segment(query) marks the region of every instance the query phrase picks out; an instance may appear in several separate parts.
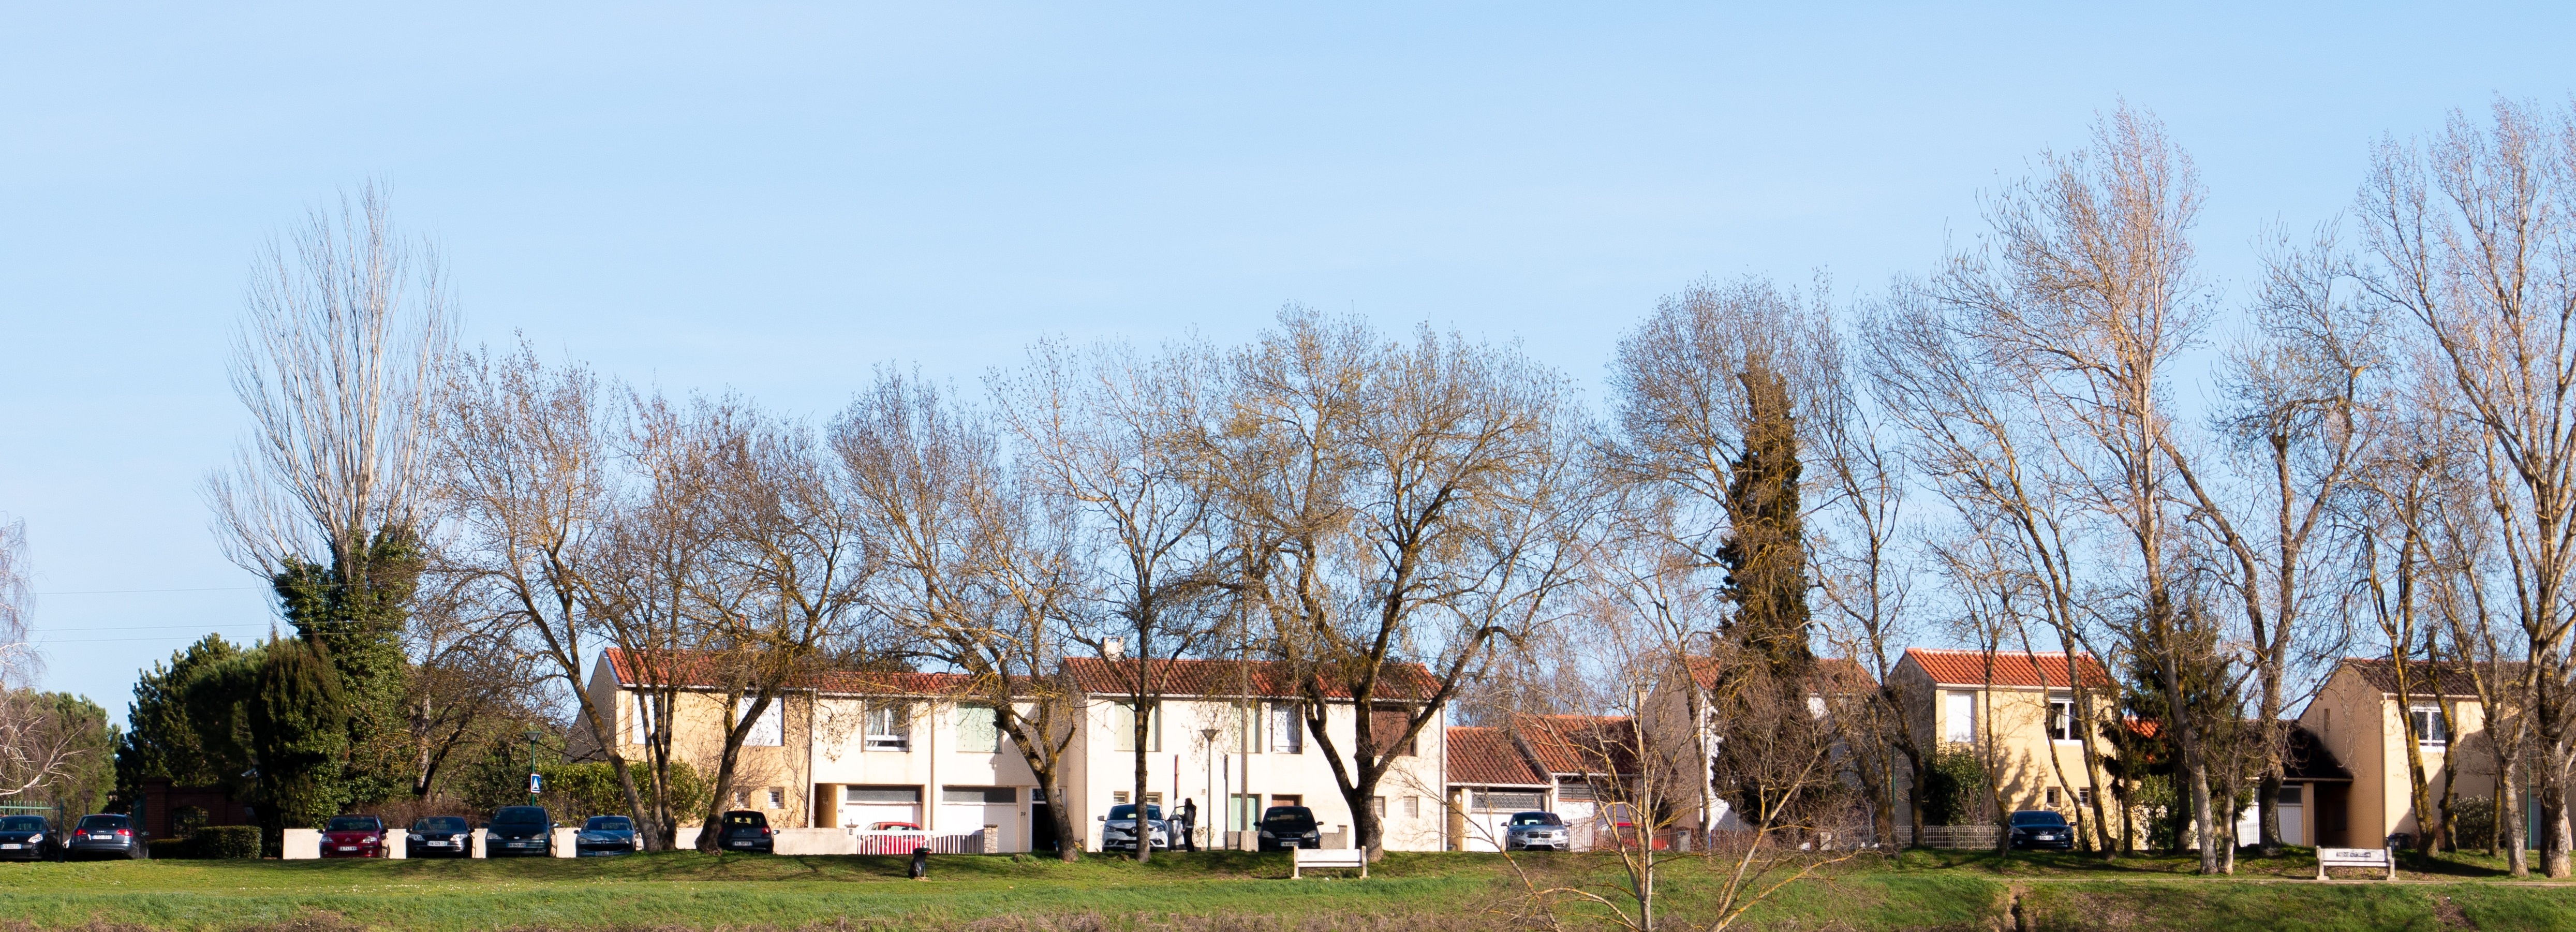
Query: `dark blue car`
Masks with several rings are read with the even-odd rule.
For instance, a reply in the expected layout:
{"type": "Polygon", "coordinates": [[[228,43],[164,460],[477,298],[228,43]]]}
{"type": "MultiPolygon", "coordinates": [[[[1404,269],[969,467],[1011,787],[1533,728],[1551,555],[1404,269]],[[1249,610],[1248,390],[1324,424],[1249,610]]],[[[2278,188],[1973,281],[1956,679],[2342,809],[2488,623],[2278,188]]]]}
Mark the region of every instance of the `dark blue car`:
{"type": "Polygon", "coordinates": [[[625,816],[593,816],[586,820],[576,837],[576,857],[595,857],[631,854],[637,849],[637,837],[632,820],[625,816]]]}
{"type": "Polygon", "coordinates": [[[2024,810],[2013,812],[2009,819],[2010,843],[2014,849],[2033,848],[2046,848],[2070,851],[2074,844],[2074,832],[2063,816],[2057,812],[2045,810],[2024,810]]]}

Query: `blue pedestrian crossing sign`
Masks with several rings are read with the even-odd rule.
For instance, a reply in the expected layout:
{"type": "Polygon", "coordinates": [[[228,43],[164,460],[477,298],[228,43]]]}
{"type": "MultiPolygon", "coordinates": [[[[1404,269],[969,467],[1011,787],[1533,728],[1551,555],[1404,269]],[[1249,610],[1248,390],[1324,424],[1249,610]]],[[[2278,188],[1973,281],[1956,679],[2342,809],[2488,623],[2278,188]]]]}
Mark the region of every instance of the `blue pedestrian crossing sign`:
{"type": "Polygon", "coordinates": [[[529,776],[528,781],[528,792],[531,794],[538,794],[543,792],[543,779],[541,774],[532,772],[529,776]]]}

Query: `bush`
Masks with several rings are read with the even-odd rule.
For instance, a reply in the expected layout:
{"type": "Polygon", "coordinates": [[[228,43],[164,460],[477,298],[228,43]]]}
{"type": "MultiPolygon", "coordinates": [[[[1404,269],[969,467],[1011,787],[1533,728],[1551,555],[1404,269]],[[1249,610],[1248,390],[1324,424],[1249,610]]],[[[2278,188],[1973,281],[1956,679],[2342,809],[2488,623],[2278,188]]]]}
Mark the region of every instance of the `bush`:
{"type": "Polygon", "coordinates": [[[2455,850],[2485,850],[2495,839],[2495,800],[2490,797],[2466,797],[2454,800],[2450,830],[2455,850]]]}
{"type": "Polygon", "coordinates": [[[149,857],[153,859],[186,859],[196,857],[194,844],[190,839],[153,839],[148,842],[149,857]]]}
{"type": "Polygon", "coordinates": [[[1925,823],[1931,825],[1955,825],[1972,824],[1971,820],[1984,810],[1987,800],[1987,778],[1982,762],[1972,750],[1958,749],[1937,752],[1932,763],[1924,793],[1925,823]]]}
{"type": "Polygon", "coordinates": [[[261,852],[261,832],[257,826],[213,826],[199,829],[189,840],[194,849],[194,857],[216,859],[257,859],[261,852]]]}

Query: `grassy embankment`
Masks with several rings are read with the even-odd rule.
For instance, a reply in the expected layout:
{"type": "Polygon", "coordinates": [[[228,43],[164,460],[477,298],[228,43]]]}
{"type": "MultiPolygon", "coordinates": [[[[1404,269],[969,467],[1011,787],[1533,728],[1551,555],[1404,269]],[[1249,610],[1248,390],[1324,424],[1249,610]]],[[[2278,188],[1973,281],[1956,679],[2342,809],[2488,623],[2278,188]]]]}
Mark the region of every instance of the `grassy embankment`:
{"type": "MultiPolygon", "coordinates": [[[[1437,930],[1508,927],[1524,902],[1523,874],[1495,855],[1398,854],[1374,870],[1372,879],[1286,881],[1283,858],[1230,854],[1160,856],[1149,866],[1097,857],[1075,864],[996,857],[938,858],[929,882],[908,882],[900,857],[781,858],[671,854],[605,860],[189,862],[0,865],[0,926],[230,930],[280,927],[417,930],[722,928],[1297,929],[1437,930]]],[[[2314,882],[2305,856],[2245,861],[2234,879],[2195,878],[2182,858],[2135,858],[2109,863],[2071,856],[1911,852],[1900,860],[1856,862],[1786,890],[1754,915],[1754,928],[1884,930],[2013,928],[2016,917],[2029,929],[2432,930],[2455,928],[2576,930],[2576,888],[2509,884],[2483,858],[2448,859],[2400,884],[2314,882]]],[[[1605,855],[1521,857],[1528,881],[1542,887],[1608,882],[1616,862],[1605,855]]],[[[1663,877],[1668,916],[1704,917],[1715,881],[1706,864],[1682,858],[1663,877]]],[[[1589,927],[1576,909],[1559,913],[1575,928],[1589,927]]]]}

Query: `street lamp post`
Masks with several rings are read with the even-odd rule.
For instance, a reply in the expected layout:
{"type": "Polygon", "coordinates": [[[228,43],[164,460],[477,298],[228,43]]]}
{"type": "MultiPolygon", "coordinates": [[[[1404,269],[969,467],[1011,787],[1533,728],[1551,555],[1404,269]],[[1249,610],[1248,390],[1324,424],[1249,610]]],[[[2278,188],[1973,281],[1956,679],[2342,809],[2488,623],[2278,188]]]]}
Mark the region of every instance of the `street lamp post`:
{"type": "MultiPolygon", "coordinates": [[[[1219,728],[1202,728],[1202,734],[1205,744],[1205,755],[1208,765],[1207,795],[1211,796],[1212,808],[1220,802],[1215,796],[1214,773],[1214,763],[1215,759],[1214,744],[1221,732],[1219,728]]],[[[1211,829],[1209,834],[1210,848],[1216,847],[1214,843],[1218,836],[1215,829],[1211,829]]],[[[1192,827],[1194,833],[1197,827],[1194,823],[1192,827]]]]}

